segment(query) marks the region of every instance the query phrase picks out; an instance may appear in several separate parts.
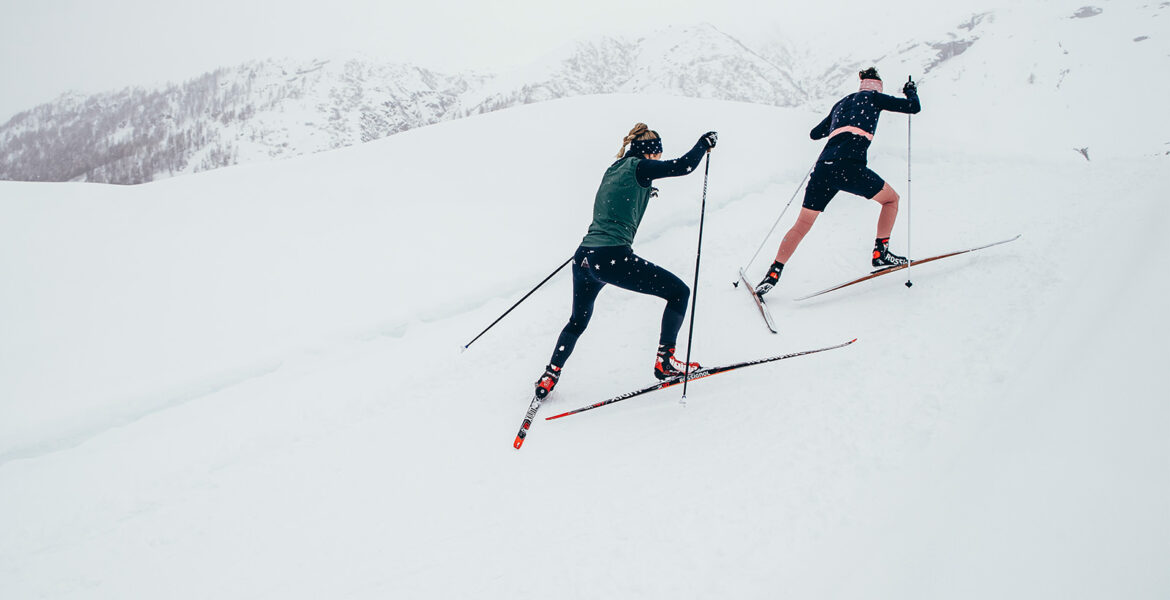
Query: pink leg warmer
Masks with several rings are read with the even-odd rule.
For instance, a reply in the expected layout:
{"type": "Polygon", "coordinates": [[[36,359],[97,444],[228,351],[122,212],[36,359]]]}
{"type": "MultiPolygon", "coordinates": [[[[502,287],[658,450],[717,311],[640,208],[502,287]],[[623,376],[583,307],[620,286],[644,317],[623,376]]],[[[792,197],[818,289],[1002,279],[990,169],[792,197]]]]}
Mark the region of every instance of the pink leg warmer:
{"type": "Polygon", "coordinates": [[[783,239],[778,250],[775,260],[786,264],[806,234],[808,233],[816,219],[822,213],[805,208],[802,208],[797,220],[787,233],[783,239]]]}
{"type": "Polygon", "coordinates": [[[886,183],[880,192],[872,198],[882,206],[877,225],[876,237],[880,239],[890,238],[898,210],[899,195],[886,183]]]}

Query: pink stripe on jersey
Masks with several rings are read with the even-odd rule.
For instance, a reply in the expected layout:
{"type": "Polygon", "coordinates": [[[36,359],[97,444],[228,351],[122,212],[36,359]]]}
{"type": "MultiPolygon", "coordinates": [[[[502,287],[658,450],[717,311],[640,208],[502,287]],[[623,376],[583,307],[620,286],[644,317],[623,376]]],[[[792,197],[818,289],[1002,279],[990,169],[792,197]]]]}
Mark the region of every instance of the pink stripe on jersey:
{"type": "MultiPolygon", "coordinates": [[[[852,126],[845,126],[836,129],[831,132],[829,136],[830,138],[842,133],[852,133],[866,138],[872,142],[874,135],[858,127],[852,126]]],[[[870,81],[869,79],[864,81],[870,81]]]]}

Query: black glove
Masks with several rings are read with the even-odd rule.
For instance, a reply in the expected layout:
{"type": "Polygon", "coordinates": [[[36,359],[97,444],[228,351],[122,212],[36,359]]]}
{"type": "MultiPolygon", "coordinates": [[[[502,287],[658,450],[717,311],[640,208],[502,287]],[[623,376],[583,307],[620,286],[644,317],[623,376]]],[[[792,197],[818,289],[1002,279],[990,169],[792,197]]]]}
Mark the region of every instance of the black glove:
{"type": "Polygon", "coordinates": [[[916,83],[909,79],[904,85],[902,90],[904,95],[908,96],[916,93],[917,89],[916,83]]]}
{"type": "Polygon", "coordinates": [[[708,150],[716,146],[718,134],[714,131],[710,131],[702,135],[699,142],[706,144],[708,150]]]}

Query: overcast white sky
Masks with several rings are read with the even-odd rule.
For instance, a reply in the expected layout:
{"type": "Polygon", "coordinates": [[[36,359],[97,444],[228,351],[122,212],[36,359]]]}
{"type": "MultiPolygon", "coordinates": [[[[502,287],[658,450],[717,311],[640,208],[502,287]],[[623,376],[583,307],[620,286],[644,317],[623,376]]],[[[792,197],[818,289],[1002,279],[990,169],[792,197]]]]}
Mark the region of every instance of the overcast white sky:
{"type": "MultiPolygon", "coordinates": [[[[71,90],[93,93],[126,87],[185,80],[216,68],[268,57],[323,57],[350,52],[364,52],[377,57],[449,69],[465,68],[498,69],[527,62],[571,39],[602,32],[652,31],[666,25],[708,22],[732,31],[774,23],[809,36],[822,27],[828,34],[852,23],[854,27],[890,12],[888,1],[848,0],[785,2],[774,0],[684,0],[658,1],[592,0],[581,2],[549,0],[409,0],[0,0],[0,124],[17,113],[71,90]]],[[[901,7],[938,5],[924,0],[893,0],[901,7]]]]}

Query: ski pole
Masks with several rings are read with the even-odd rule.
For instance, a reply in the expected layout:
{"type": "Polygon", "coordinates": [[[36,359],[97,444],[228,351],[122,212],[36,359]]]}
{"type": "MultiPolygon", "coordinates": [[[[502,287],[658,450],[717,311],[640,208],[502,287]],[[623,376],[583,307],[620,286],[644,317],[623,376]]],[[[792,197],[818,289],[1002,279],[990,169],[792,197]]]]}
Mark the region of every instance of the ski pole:
{"type": "Polygon", "coordinates": [[[704,180],[701,206],[700,223],[694,282],[692,292],[691,310],[685,366],[683,388],[681,401],[686,399],[687,382],[689,378],[689,373],[693,334],[694,320],[696,311],[699,271],[703,230],[705,217],[705,204],[707,192],[710,156],[709,150],[705,162],[704,180]]]}
{"type": "MultiPolygon", "coordinates": [[[[911,248],[911,154],[911,121],[912,115],[908,113],[907,118],[907,188],[906,199],[907,221],[907,279],[905,286],[908,288],[913,285],[910,279],[909,270],[913,263],[911,248]]],[[[912,82],[912,76],[908,76],[908,82],[912,82]]]]}
{"type": "MultiPolygon", "coordinates": [[[[810,176],[815,165],[809,169],[799,184],[788,202],[775,221],[772,227],[763,239],[755,253],[742,269],[745,273],[748,270],[773,233],[806,181],[810,176]]],[[[738,279],[731,285],[738,288],[739,281],[738,279]]]]}
{"type": "Polygon", "coordinates": [[[558,267],[511,307],[463,347],[464,352],[469,346],[506,316],[521,303],[534,293],[538,289],[568,264],[572,261],[572,256],[558,267]]]}

